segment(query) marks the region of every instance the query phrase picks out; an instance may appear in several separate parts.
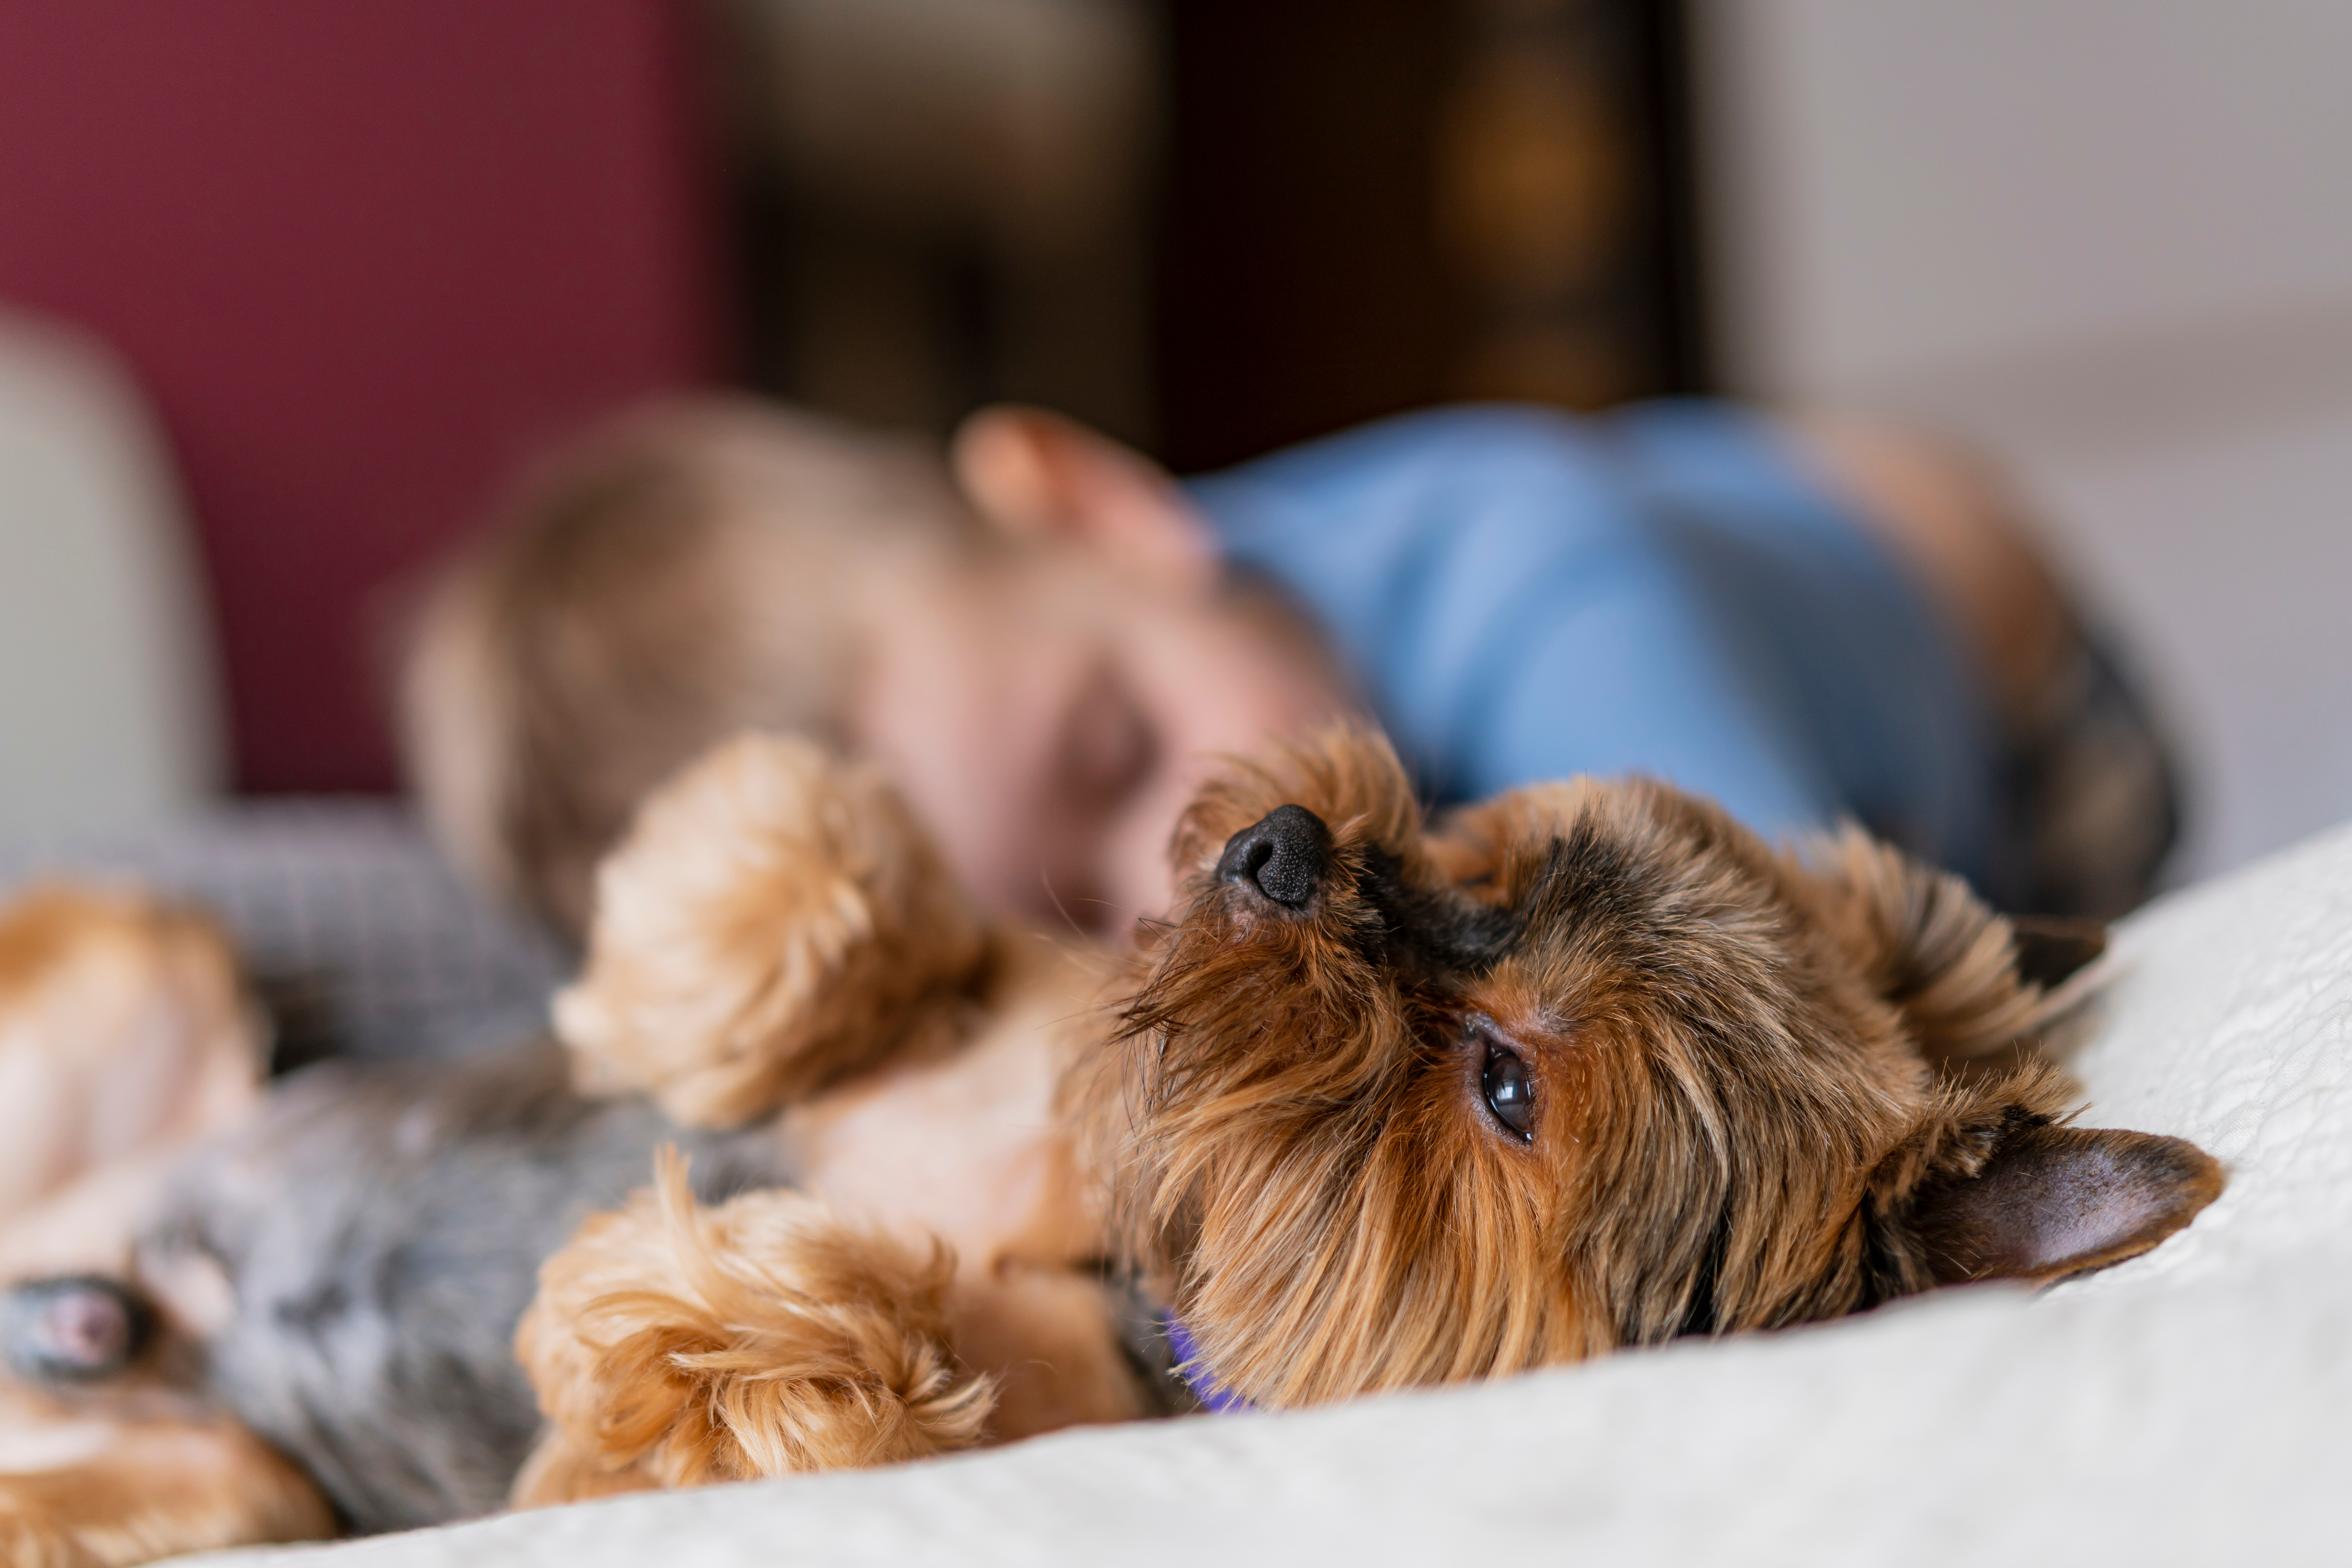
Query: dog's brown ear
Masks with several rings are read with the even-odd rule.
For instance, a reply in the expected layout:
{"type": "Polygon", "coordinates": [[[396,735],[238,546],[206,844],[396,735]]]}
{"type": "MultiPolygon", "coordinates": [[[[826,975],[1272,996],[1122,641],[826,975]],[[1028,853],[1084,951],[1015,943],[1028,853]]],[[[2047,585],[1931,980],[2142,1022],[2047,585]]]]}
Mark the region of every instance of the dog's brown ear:
{"type": "Polygon", "coordinates": [[[2046,1282],[2099,1268],[2149,1250],[2184,1226],[2221,1193],[2224,1179],[2219,1163],[2194,1145],[2176,1138],[2123,1131],[2083,1130],[2027,1121],[2004,1135],[1974,1173],[1933,1178],[1919,1190],[1910,1216],[1929,1271],[1938,1285],[1999,1279],[2046,1282]]]}

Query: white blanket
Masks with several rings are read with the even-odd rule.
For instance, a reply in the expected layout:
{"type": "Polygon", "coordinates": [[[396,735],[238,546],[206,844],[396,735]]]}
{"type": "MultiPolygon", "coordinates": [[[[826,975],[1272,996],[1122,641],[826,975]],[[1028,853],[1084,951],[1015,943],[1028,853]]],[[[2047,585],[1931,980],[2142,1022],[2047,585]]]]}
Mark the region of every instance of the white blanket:
{"type": "Polygon", "coordinates": [[[235,1555],[236,1563],[351,1568],[493,1563],[577,1568],[724,1563],[1396,1564],[1638,1562],[1838,1564],[1976,1563],[2352,1563],[2352,830],[2147,910],[2122,930],[2102,1022],[2073,1065],[2093,1096],[2086,1121],[2186,1135],[2230,1167],[2229,1191],[2189,1229],[2150,1256],[2039,1296],[1992,1287],[1944,1292],[1836,1324],[1624,1355],[1580,1368],[1299,1415],[1228,1416],[1060,1435],[989,1454],[900,1468],[623,1500],[332,1547],[235,1555]]]}

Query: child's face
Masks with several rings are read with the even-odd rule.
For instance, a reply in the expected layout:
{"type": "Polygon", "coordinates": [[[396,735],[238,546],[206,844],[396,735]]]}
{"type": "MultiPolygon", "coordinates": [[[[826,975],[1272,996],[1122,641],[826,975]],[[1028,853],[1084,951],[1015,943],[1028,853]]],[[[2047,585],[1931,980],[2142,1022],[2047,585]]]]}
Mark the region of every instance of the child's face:
{"type": "Polygon", "coordinates": [[[878,623],[849,710],[853,740],[888,767],[973,893],[993,910],[1117,937],[1167,907],[1171,890],[1166,847],[1177,817],[1219,754],[1247,752],[1337,716],[1348,707],[1341,686],[1309,632],[1266,600],[1222,589],[1197,574],[1141,571],[1076,542],[1056,540],[982,565],[895,574],[874,608],[878,623]]]}

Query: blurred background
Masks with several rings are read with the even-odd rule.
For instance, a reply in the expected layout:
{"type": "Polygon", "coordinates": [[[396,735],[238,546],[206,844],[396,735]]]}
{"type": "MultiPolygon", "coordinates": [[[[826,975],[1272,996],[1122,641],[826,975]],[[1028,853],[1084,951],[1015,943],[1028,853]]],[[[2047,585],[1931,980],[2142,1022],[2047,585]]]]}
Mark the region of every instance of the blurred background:
{"type": "Polygon", "coordinates": [[[1972,437],[2017,471],[2090,601],[2129,635],[2187,746],[2195,796],[2180,877],[2228,867],[2352,814],[2352,7],[2326,0],[52,0],[0,5],[0,835],[142,828],[198,814],[221,796],[393,790],[383,680],[404,584],[483,515],[529,454],[614,405],[666,387],[742,384],[855,417],[941,432],[979,402],[1011,397],[1060,407],[1194,471],[1400,409],[1455,398],[1526,398],[1577,408],[1703,390],[1906,411],[1972,437]]]}

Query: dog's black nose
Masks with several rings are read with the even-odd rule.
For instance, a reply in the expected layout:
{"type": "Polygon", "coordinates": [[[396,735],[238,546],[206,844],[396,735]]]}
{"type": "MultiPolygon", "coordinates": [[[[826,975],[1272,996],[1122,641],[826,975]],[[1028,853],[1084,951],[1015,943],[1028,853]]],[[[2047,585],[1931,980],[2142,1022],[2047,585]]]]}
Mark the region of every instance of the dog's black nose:
{"type": "Polygon", "coordinates": [[[1311,811],[1296,805],[1285,805],[1230,838],[1216,868],[1222,880],[1250,883],[1269,900],[1291,909],[1302,908],[1313,896],[1329,867],[1331,837],[1324,822],[1311,811]]]}

